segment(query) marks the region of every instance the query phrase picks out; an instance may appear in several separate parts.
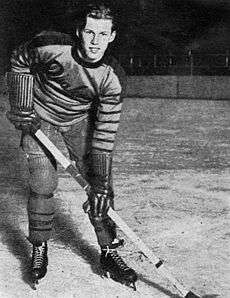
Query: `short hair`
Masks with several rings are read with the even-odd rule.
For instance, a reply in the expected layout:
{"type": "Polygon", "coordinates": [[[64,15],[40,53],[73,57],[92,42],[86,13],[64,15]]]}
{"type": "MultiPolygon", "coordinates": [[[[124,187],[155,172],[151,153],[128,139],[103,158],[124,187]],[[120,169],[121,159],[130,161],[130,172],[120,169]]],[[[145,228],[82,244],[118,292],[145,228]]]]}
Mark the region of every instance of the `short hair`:
{"type": "Polygon", "coordinates": [[[87,17],[90,17],[96,19],[104,19],[111,20],[112,22],[112,31],[117,30],[117,13],[115,7],[113,7],[113,5],[108,3],[108,1],[102,1],[98,0],[100,1],[93,1],[86,3],[88,4],[83,4],[83,7],[78,11],[77,16],[75,13],[75,25],[81,30],[85,27],[86,23],[87,17]]]}

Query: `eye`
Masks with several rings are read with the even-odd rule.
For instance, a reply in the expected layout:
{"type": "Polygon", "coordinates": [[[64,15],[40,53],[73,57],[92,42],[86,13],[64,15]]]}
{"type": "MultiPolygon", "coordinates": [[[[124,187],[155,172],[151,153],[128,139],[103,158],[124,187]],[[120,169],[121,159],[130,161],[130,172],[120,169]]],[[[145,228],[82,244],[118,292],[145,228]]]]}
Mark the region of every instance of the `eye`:
{"type": "Polygon", "coordinates": [[[101,35],[104,36],[108,36],[108,33],[106,32],[102,32],[101,35]]]}
{"type": "Polygon", "coordinates": [[[88,29],[84,30],[84,33],[88,34],[92,34],[94,33],[90,30],[86,30],[88,29]]]}

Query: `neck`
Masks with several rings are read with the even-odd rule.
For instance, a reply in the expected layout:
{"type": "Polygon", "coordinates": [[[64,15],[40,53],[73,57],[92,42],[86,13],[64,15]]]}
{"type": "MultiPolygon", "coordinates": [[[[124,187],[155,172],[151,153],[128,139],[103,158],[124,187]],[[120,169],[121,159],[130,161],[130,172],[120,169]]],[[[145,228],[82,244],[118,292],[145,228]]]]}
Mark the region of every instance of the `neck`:
{"type": "Polygon", "coordinates": [[[94,60],[93,61],[89,59],[86,59],[88,58],[84,56],[79,48],[78,47],[77,52],[78,56],[83,60],[86,62],[91,63],[95,63],[101,60],[101,58],[94,60]]]}

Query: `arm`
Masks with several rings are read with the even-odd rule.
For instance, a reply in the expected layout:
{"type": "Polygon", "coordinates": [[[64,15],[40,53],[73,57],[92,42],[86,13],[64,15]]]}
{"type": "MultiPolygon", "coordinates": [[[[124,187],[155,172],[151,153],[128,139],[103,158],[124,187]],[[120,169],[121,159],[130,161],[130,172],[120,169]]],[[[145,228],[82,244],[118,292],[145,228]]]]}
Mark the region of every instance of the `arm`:
{"type": "Polygon", "coordinates": [[[114,151],[116,135],[119,127],[121,113],[122,109],[123,99],[125,95],[126,80],[124,71],[120,66],[115,64],[113,67],[110,67],[103,85],[99,102],[95,124],[95,128],[93,136],[92,145],[93,151],[107,153],[112,155],[113,151],[114,151]]]}
{"type": "Polygon", "coordinates": [[[11,71],[7,75],[7,82],[9,93],[9,99],[11,110],[7,113],[7,117],[16,128],[30,133],[31,127],[38,129],[40,126],[40,120],[38,116],[35,112],[33,108],[33,91],[34,77],[30,73],[30,67],[31,61],[28,49],[28,43],[20,46],[18,49],[14,50],[11,59],[11,71]]]}
{"type": "Polygon", "coordinates": [[[95,217],[105,216],[109,208],[112,204],[113,195],[112,182],[112,159],[115,143],[116,136],[119,125],[122,106],[122,98],[125,94],[122,91],[122,81],[112,69],[108,75],[104,87],[103,96],[100,97],[95,124],[95,128],[92,141],[91,162],[91,177],[90,181],[93,193],[89,196],[90,206],[90,214],[95,217]]]}

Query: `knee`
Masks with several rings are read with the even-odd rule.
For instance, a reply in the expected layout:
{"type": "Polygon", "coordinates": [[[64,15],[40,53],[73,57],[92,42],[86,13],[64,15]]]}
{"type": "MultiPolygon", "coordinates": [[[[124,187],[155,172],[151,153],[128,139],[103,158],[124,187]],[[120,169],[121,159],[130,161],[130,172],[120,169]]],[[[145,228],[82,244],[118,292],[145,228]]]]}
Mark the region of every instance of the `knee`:
{"type": "Polygon", "coordinates": [[[58,181],[56,167],[46,156],[38,156],[34,155],[34,156],[28,158],[30,176],[29,181],[30,188],[32,192],[40,194],[48,195],[54,192],[57,187],[58,181]]]}
{"type": "Polygon", "coordinates": [[[43,217],[45,216],[46,220],[49,216],[50,221],[52,219],[55,211],[55,204],[54,197],[52,193],[48,194],[42,194],[36,193],[31,190],[30,195],[30,197],[28,201],[27,209],[29,213],[29,218],[31,219],[35,219],[38,217],[42,218],[43,217]]]}

